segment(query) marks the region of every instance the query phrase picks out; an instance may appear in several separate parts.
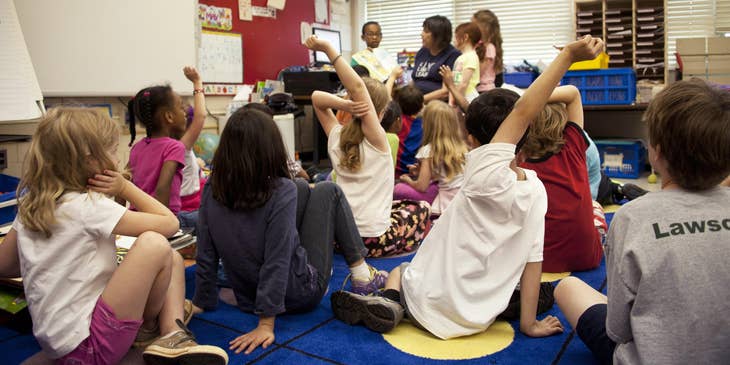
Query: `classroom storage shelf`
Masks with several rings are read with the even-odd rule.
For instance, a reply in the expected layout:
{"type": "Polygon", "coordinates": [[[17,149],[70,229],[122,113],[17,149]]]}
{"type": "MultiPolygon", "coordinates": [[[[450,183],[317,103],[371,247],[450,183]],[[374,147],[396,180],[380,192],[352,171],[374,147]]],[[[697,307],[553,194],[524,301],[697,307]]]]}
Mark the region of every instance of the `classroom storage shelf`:
{"type": "Polygon", "coordinates": [[[619,69],[610,69],[579,71],[568,71],[561,81],[561,85],[572,85],[580,89],[583,105],[624,105],[634,103],[636,96],[636,77],[633,68],[623,68],[619,69]]]}

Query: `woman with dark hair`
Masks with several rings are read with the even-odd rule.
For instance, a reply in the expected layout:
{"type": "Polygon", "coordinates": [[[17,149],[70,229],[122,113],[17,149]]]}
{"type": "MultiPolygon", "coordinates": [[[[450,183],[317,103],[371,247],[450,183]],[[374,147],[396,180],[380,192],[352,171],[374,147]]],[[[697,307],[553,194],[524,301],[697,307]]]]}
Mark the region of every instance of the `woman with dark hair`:
{"type": "Polygon", "coordinates": [[[448,90],[442,84],[442,78],[439,72],[440,67],[445,65],[452,69],[456,59],[461,53],[456,48],[451,45],[452,31],[452,26],[450,21],[444,16],[436,15],[425,19],[423,23],[423,29],[421,35],[423,47],[417,52],[414,63],[413,78],[415,86],[424,94],[424,102],[427,103],[432,100],[442,99],[446,100],[448,96],[448,90]]]}
{"type": "Polygon", "coordinates": [[[369,294],[384,286],[388,272],[379,272],[365,262],[363,256],[367,251],[360,236],[349,205],[341,189],[333,183],[321,183],[312,188],[303,179],[292,180],[288,171],[286,151],[280,133],[271,116],[259,110],[242,108],[231,116],[222,134],[219,146],[214,157],[212,175],[204,189],[199,212],[197,249],[196,288],[193,300],[195,312],[215,309],[219,298],[216,283],[219,259],[221,259],[238,308],[260,316],[257,328],[231,341],[231,349],[248,354],[260,345],[266,348],[274,342],[274,316],[285,313],[304,312],[316,308],[327,291],[332,270],[333,242],[338,243],[350,268],[352,290],[369,294]]]}

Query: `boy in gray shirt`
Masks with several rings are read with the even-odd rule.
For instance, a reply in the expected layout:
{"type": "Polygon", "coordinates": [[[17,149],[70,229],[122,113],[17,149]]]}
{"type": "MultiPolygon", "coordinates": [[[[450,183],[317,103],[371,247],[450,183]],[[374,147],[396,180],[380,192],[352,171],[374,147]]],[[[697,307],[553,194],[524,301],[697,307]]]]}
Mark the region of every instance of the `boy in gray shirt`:
{"type": "Polygon", "coordinates": [[[606,248],[608,283],[606,297],[575,277],[564,278],[555,290],[555,300],[581,339],[602,363],[631,364],[713,364],[726,363],[730,357],[730,317],[727,312],[730,296],[730,265],[730,188],[719,185],[730,172],[730,93],[712,87],[700,80],[677,82],[666,89],[651,102],[644,117],[649,127],[649,159],[662,178],[662,191],[648,194],[623,206],[615,215],[609,231],[606,248]]]}

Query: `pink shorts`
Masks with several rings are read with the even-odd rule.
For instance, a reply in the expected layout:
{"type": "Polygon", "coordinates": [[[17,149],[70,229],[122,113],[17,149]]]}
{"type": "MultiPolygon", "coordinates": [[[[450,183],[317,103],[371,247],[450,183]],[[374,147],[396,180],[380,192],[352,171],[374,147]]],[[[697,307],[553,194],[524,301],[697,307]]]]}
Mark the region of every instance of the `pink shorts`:
{"type": "Polygon", "coordinates": [[[142,323],[142,320],[121,320],[116,317],[111,307],[99,297],[93,312],[90,325],[90,335],[78,345],[72,352],[57,360],[56,364],[117,364],[125,355],[129,351],[132,344],[142,323]]]}

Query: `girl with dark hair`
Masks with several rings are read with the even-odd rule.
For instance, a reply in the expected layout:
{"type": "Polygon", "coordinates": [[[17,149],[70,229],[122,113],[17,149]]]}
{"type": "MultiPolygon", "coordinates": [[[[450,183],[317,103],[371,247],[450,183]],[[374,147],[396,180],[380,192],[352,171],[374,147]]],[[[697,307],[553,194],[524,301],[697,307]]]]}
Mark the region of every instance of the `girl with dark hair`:
{"type": "MultiPolygon", "coordinates": [[[[193,92],[195,101],[194,113],[192,123],[187,128],[187,112],[181,97],[168,85],[144,88],[128,103],[128,111],[130,118],[129,125],[131,137],[130,146],[136,137],[135,121],[141,122],[146,128],[146,137],[131,148],[128,166],[131,171],[133,183],[168,207],[179,218],[181,227],[195,228],[197,217],[197,211],[186,212],[182,210],[181,192],[184,178],[184,169],[188,164],[192,165],[197,164],[191,150],[203,127],[205,116],[205,104],[201,78],[195,67],[184,67],[185,76],[193,83],[193,92]]],[[[192,186],[199,185],[199,180],[188,182],[192,186]]],[[[190,171],[190,176],[198,176],[196,171],[190,171]]]]}
{"type": "Polygon", "coordinates": [[[387,272],[379,272],[364,262],[363,255],[367,252],[360,237],[349,205],[341,189],[333,183],[323,182],[312,188],[302,179],[292,180],[287,166],[287,155],[280,133],[271,116],[252,108],[242,108],[231,116],[222,134],[219,146],[214,156],[212,174],[203,192],[198,225],[196,288],[193,300],[196,312],[215,309],[218,299],[216,284],[219,258],[223,261],[228,281],[233,290],[237,305],[241,310],[259,315],[258,327],[230,342],[236,353],[244,351],[248,354],[260,345],[266,348],[274,342],[274,320],[278,314],[310,311],[317,307],[327,290],[332,270],[333,241],[339,245],[350,268],[353,291],[369,294],[384,286],[387,272]]]}
{"type": "Polygon", "coordinates": [[[448,90],[442,87],[442,77],[439,73],[439,69],[443,65],[453,68],[456,59],[461,53],[451,45],[452,31],[451,22],[444,16],[437,15],[425,19],[423,23],[423,29],[421,35],[423,47],[416,54],[413,73],[412,77],[415,85],[424,95],[424,102],[440,99],[446,100],[448,94],[448,90]]]}

